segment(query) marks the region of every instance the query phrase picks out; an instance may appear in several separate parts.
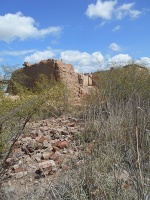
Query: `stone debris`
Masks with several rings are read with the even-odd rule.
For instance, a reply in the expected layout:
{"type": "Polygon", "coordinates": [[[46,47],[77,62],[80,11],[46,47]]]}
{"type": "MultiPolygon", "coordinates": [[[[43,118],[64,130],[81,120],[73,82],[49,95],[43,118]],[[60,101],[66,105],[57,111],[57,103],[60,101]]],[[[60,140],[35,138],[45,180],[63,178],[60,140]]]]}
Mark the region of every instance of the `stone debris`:
{"type": "Polygon", "coordinates": [[[83,129],[83,125],[75,118],[64,116],[57,118],[53,118],[32,123],[28,125],[28,131],[19,137],[17,141],[15,142],[11,156],[6,160],[7,173],[5,175],[6,178],[10,177],[13,178],[20,179],[28,175],[30,178],[35,179],[47,176],[47,175],[51,175],[55,173],[60,170],[66,170],[70,167],[67,164],[70,159],[78,159],[78,148],[77,148],[74,140],[74,136],[81,133],[80,130],[83,129]]]}
{"type": "Polygon", "coordinates": [[[17,173],[16,174],[16,179],[19,179],[27,175],[27,171],[21,171],[17,173]]]}

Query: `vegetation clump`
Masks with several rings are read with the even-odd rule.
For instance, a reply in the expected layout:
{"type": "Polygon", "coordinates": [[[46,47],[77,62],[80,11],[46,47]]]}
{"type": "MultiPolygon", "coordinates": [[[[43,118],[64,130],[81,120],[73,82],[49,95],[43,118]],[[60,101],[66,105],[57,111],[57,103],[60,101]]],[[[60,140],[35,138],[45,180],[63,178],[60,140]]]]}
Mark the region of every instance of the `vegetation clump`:
{"type": "MultiPolygon", "coordinates": [[[[63,102],[64,96],[64,87],[63,83],[57,82],[53,80],[49,81],[45,75],[41,74],[38,79],[35,83],[36,86],[31,90],[30,90],[25,86],[22,78],[16,79],[11,78],[9,83],[13,85],[13,95],[9,94],[11,95],[6,96],[2,89],[0,92],[0,125],[1,129],[0,138],[0,154],[4,152],[11,144],[12,137],[16,139],[22,133],[25,126],[28,121],[32,119],[33,120],[44,119],[47,117],[60,115],[65,108],[64,101],[63,102]],[[14,97],[14,93],[16,94],[14,97]]],[[[10,84],[8,87],[10,88],[10,84]]],[[[19,73],[20,75],[20,68],[19,73]]]]}

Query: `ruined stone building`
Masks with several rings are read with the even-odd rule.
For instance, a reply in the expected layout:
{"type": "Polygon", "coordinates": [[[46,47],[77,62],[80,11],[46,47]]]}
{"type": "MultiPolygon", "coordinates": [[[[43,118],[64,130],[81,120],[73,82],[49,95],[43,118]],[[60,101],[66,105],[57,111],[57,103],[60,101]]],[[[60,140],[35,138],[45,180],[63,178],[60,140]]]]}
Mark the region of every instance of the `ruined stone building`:
{"type": "Polygon", "coordinates": [[[38,63],[32,64],[28,63],[30,62],[25,62],[23,65],[22,72],[29,78],[28,81],[28,87],[33,87],[35,82],[38,78],[40,74],[45,74],[50,80],[52,77],[57,81],[62,80],[67,86],[69,90],[73,93],[76,99],[80,99],[83,96],[89,93],[89,90],[94,87],[93,86],[94,84],[92,80],[92,74],[82,74],[77,73],[74,71],[74,67],[70,64],[66,64],[62,62],[62,60],[49,59],[47,60],[43,60],[38,63]]]}

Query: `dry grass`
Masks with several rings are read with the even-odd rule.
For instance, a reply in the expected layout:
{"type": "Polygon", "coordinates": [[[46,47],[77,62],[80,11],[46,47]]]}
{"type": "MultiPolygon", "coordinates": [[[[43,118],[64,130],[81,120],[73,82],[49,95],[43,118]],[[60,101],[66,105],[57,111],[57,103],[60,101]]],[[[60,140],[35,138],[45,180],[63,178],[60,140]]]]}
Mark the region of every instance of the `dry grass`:
{"type": "MultiPolygon", "coordinates": [[[[52,182],[46,179],[46,185],[42,182],[40,186],[34,186],[32,191],[29,191],[22,199],[41,199],[64,200],[144,200],[148,200],[150,197],[150,148],[150,95],[149,81],[149,76],[147,76],[148,79],[143,78],[143,87],[136,84],[137,78],[132,77],[133,80],[134,84],[129,84],[126,92],[125,89],[125,85],[122,85],[122,78],[120,78],[120,82],[115,82],[113,78],[114,84],[113,86],[110,77],[105,77],[105,80],[110,80],[110,81],[104,84],[103,90],[99,90],[92,94],[80,109],[82,113],[80,116],[85,123],[84,130],[76,139],[76,144],[80,149],[78,159],[79,160],[70,162],[70,167],[66,174],[61,179],[52,182]],[[121,90],[117,88],[119,83],[121,90]],[[122,93],[122,88],[125,91],[122,93]],[[128,95],[124,96],[127,92],[128,95]]],[[[22,198],[18,197],[16,192],[13,197],[17,200],[22,198]]],[[[3,199],[10,199],[7,194],[7,198],[3,199]]]]}

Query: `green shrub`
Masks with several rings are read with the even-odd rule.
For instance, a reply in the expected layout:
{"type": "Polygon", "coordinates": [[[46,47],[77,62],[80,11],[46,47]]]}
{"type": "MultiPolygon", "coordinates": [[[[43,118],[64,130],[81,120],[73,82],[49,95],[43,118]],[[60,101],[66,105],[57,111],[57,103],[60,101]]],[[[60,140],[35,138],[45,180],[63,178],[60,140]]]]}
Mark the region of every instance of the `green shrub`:
{"type": "Polygon", "coordinates": [[[46,76],[42,75],[40,75],[39,79],[36,83],[36,85],[32,91],[17,82],[13,82],[17,96],[6,96],[2,93],[1,97],[0,98],[0,119],[1,131],[0,138],[1,142],[0,153],[4,151],[4,150],[8,150],[12,141],[12,137],[15,137],[15,134],[17,134],[17,129],[19,134],[20,134],[20,129],[22,133],[24,133],[22,129],[28,120],[38,120],[47,118],[47,117],[60,115],[64,109],[64,85],[59,82],[49,81],[46,76]]]}
{"type": "Polygon", "coordinates": [[[17,95],[19,87],[18,89],[18,85],[20,87],[25,87],[26,89],[27,85],[26,85],[29,79],[23,72],[23,69],[21,68],[16,70],[12,73],[12,74],[9,82],[7,92],[13,94],[13,95],[17,95]]]}

